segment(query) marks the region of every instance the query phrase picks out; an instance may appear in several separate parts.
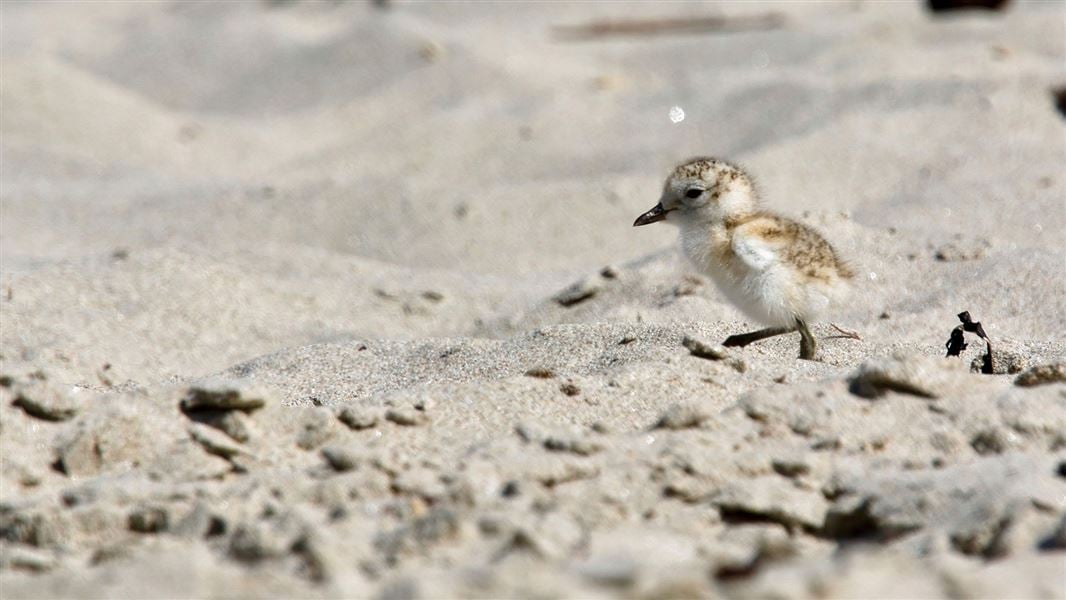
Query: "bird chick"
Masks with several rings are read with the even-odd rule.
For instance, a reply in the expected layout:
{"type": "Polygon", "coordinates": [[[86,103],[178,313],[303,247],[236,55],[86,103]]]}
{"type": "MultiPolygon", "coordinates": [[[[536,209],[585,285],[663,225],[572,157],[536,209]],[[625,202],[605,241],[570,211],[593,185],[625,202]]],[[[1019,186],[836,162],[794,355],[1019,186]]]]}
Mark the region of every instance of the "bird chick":
{"type": "Polygon", "coordinates": [[[854,274],[825,239],[810,227],[762,209],[752,179],[740,168],[719,159],[695,158],[676,167],[666,180],[659,204],[636,219],[634,227],[662,221],[679,226],[682,250],[701,273],[708,275],[725,296],[746,315],[768,328],[727,338],[723,345],[741,347],[766,338],[798,331],[801,337],[799,358],[815,360],[817,344],[808,324],[818,320],[846,297],[854,274]]]}

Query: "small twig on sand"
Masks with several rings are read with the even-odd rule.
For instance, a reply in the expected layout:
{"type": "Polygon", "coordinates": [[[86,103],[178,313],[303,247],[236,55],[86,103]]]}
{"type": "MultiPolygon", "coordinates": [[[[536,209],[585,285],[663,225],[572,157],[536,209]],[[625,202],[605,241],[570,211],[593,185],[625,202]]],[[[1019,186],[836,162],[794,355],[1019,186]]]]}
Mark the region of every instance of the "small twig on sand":
{"type": "Polygon", "coordinates": [[[833,339],[844,338],[849,339],[862,340],[862,339],[858,332],[842,328],[834,323],[831,323],[828,325],[841,334],[837,336],[830,336],[826,339],[833,339]]]}
{"type": "Polygon", "coordinates": [[[763,15],[727,17],[701,17],[596,21],[581,25],[552,27],[556,37],[569,41],[581,41],[606,37],[629,36],[651,36],[681,34],[692,34],[776,29],[784,23],[784,17],[778,13],[767,13],[763,15]]]}

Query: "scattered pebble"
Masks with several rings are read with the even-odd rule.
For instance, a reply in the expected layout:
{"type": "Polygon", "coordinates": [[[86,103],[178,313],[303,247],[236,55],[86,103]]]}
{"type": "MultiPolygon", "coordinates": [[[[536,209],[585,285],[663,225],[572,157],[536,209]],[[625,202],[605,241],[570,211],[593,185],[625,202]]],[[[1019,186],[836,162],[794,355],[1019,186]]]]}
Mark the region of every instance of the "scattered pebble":
{"type": "Polygon", "coordinates": [[[527,477],[545,486],[550,487],[575,481],[593,478],[599,476],[599,468],[594,464],[590,464],[585,458],[565,453],[547,453],[532,455],[526,458],[518,467],[523,470],[527,477]]]}
{"type": "Polygon", "coordinates": [[[811,469],[808,457],[800,456],[779,457],[772,460],[772,466],[775,472],[785,477],[794,478],[808,474],[811,469]]]}
{"type": "Polygon", "coordinates": [[[745,361],[734,354],[721,345],[711,345],[690,336],[685,336],[681,344],[690,351],[691,355],[701,358],[716,361],[723,361],[738,372],[743,373],[747,371],[747,365],[745,361]]]}
{"type": "Polygon", "coordinates": [[[1019,448],[1021,443],[1019,436],[1014,432],[1002,426],[991,426],[978,431],[973,437],[970,442],[971,447],[980,455],[999,454],[1019,448]]]}
{"type": "Polygon", "coordinates": [[[698,427],[712,416],[709,412],[697,405],[689,403],[683,404],[675,404],[669,407],[660,417],[652,429],[663,429],[678,430],[698,427]]]}
{"type": "Polygon", "coordinates": [[[385,419],[398,425],[405,426],[419,426],[428,422],[428,417],[425,413],[414,408],[394,408],[387,409],[385,415],[385,419]]]}
{"type": "Polygon", "coordinates": [[[211,427],[197,423],[191,423],[188,427],[189,436],[209,453],[227,459],[247,452],[242,446],[223,433],[211,427]]]}
{"type": "Polygon", "coordinates": [[[306,536],[306,525],[293,517],[268,520],[247,520],[238,524],[229,539],[228,551],[230,556],[241,561],[253,563],[267,559],[283,557],[291,553],[300,539],[306,536]]]}
{"type": "Polygon", "coordinates": [[[445,56],[445,48],[440,44],[435,41],[430,40],[423,43],[419,49],[419,55],[424,60],[431,63],[436,62],[445,56]]]}
{"type": "Polygon", "coordinates": [[[1066,362],[1057,362],[1048,364],[1040,365],[1030,368],[1016,377],[1014,381],[1015,385],[1023,387],[1031,387],[1055,383],[1066,383],[1066,362]]]}
{"type": "Polygon", "coordinates": [[[326,446],[320,451],[330,467],[339,472],[346,472],[354,469],[359,465],[362,460],[362,454],[359,449],[349,446],[326,446]]]}
{"type": "Polygon", "coordinates": [[[226,523],[224,519],[213,512],[203,500],[198,500],[189,511],[180,519],[176,521],[168,531],[175,536],[183,538],[199,539],[225,531],[226,523]]]}
{"type": "Polygon", "coordinates": [[[549,430],[545,427],[538,423],[530,421],[523,421],[515,425],[515,433],[524,441],[534,443],[541,443],[549,434],[549,430]]]}
{"type": "Polygon", "coordinates": [[[555,373],[552,369],[545,367],[535,367],[527,370],[524,374],[526,376],[535,378],[548,379],[556,377],[555,373]]]}
{"type": "Polygon", "coordinates": [[[166,508],[159,506],[142,506],[131,512],[128,518],[128,525],[130,530],[139,533],[156,533],[167,530],[169,521],[169,515],[166,508]]]}
{"type": "Polygon", "coordinates": [[[797,489],[789,480],[776,477],[759,477],[729,483],[711,498],[711,502],[723,512],[723,517],[727,519],[733,517],[741,519],[757,516],[789,527],[800,526],[818,528],[823,525],[829,506],[822,493],[797,489]]]}
{"type": "Polygon", "coordinates": [[[577,385],[570,381],[566,381],[560,385],[560,389],[566,396],[573,397],[578,395],[581,393],[581,389],[577,385]]]}
{"type": "Polygon", "coordinates": [[[597,433],[603,434],[607,434],[611,433],[612,429],[606,422],[598,421],[591,424],[590,427],[591,430],[597,433]]]}
{"type": "Polygon", "coordinates": [[[356,430],[362,430],[371,428],[377,425],[380,419],[379,411],[361,407],[346,407],[337,412],[337,418],[344,424],[351,429],[356,430]]]}
{"type": "Polygon", "coordinates": [[[553,300],[563,307],[570,307],[592,298],[601,290],[601,286],[599,282],[593,279],[589,278],[580,281],[563,290],[554,296],[553,300]]]}
{"type": "Polygon", "coordinates": [[[586,456],[591,455],[603,449],[603,445],[597,441],[589,439],[581,434],[563,433],[550,433],[543,442],[545,448],[552,451],[573,453],[582,456],[586,456]]]}
{"type": "Polygon", "coordinates": [[[180,405],[183,411],[189,412],[201,410],[239,410],[249,412],[262,408],[269,402],[277,403],[273,391],[265,386],[255,385],[245,381],[234,379],[217,378],[197,383],[189,387],[181,401],[180,405]]]}
{"type": "Polygon", "coordinates": [[[252,438],[253,427],[251,420],[246,413],[238,411],[226,411],[220,415],[217,419],[212,422],[208,423],[228,435],[236,441],[242,443],[246,443],[252,438]]]}
{"type": "Polygon", "coordinates": [[[392,480],[392,488],[395,493],[406,494],[417,496],[430,503],[437,502],[444,498],[448,491],[447,486],[441,481],[439,473],[433,469],[423,468],[415,468],[402,471],[392,480]]]}

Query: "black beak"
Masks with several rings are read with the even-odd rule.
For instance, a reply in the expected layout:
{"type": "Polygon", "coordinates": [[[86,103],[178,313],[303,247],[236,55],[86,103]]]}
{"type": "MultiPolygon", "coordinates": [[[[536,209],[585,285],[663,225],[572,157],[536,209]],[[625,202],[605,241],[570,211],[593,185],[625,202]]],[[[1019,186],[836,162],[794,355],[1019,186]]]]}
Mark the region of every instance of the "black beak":
{"type": "Polygon", "coordinates": [[[668,211],[663,208],[662,203],[660,203],[637,218],[633,225],[635,227],[649,224],[664,220],[668,211]]]}

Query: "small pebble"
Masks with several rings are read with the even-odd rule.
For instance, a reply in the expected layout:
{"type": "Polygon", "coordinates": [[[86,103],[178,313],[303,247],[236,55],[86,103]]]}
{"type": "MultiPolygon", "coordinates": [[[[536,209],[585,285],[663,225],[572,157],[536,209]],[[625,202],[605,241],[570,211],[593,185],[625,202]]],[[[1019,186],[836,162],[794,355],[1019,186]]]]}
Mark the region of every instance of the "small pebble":
{"type": "Polygon", "coordinates": [[[653,428],[658,429],[667,429],[676,430],[699,427],[705,421],[710,418],[710,414],[698,406],[691,404],[674,404],[667,409],[661,416],[653,428]]]}
{"type": "Polygon", "coordinates": [[[560,385],[560,390],[566,395],[571,397],[579,395],[581,393],[581,389],[577,385],[572,382],[568,381],[560,385]]]}
{"type": "Polygon", "coordinates": [[[585,301],[595,296],[600,290],[600,284],[594,280],[590,279],[585,279],[574,284],[555,295],[553,298],[558,304],[564,307],[570,307],[585,301]]]}
{"type": "Polygon", "coordinates": [[[723,361],[738,372],[743,373],[747,371],[747,366],[743,359],[737,357],[724,347],[720,345],[711,345],[697,339],[685,335],[681,344],[689,350],[690,354],[697,357],[715,361],[723,361]]]}
{"type": "Polygon", "coordinates": [[[1035,366],[1021,373],[1014,381],[1015,385],[1023,387],[1030,387],[1055,383],[1066,383],[1066,362],[1059,362],[1035,366]]]}
{"type": "Polygon", "coordinates": [[[196,423],[193,423],[188,426],[188,431],[193,440],[202,446],[208,453],[228,459],[237,455],[247,453],[244,448],[225,434],[215,429],[208,426],[196,423]]]}
{"type": "Polygon", "coordinates": [[[161,507],[153,506],[149,507],[141,507],[136,509],[129,515],[128,524],[130,530],[139,533],[157,533],[168,528],[169,517],[166,509],[161,507]]]}
{"type": "Polygon", "coordinates": [[[188,412],[199,410],[240,410],[248,412],[262,408],[267,402],[272,400],[273,392],[265,387],[252,385],[247,382],[236,380],[219,378],[209,380],[190,386],[181,401],[182,410],[188,412]]]}
{"type": "Polygon", "coordinates": [[[560,452],[567,452],[583,456],[587,456],[600,451],[603,447],[601,443],[581,437],[577,435],[559,434],[549,434],[543,443],[545,449],[560,452]]]}
{"type": "Polygon", "coordinates": [[[363,408],[345,407],[337,414],[337,418],[350,429],[357,430],[370,429],[379,423],[379,416],[378,412],[363,408]]]}
{"type": "Polygon", "coordinates": [[[327,446],[320,451],[328,464],[335,470],[339,472],[345,472],[355,469],[361,461],[361,454],[354,447],[338,446],[327,446]]]}
{"type": "Polygon", "coordinates": [[[440,44],[431,40],[423,43],[419,50],[419,54],[422,59],[430,63],[435,62],[444,57],[445,53],[444,47],[440,44]]]}
{"type": "Polygon", "coordinates": [[[385,414],[385,419],[398,425],[405,426],[418,426],[426,423],[429,420],[425,413],[413,408],[389,408],[385,414]]]}

